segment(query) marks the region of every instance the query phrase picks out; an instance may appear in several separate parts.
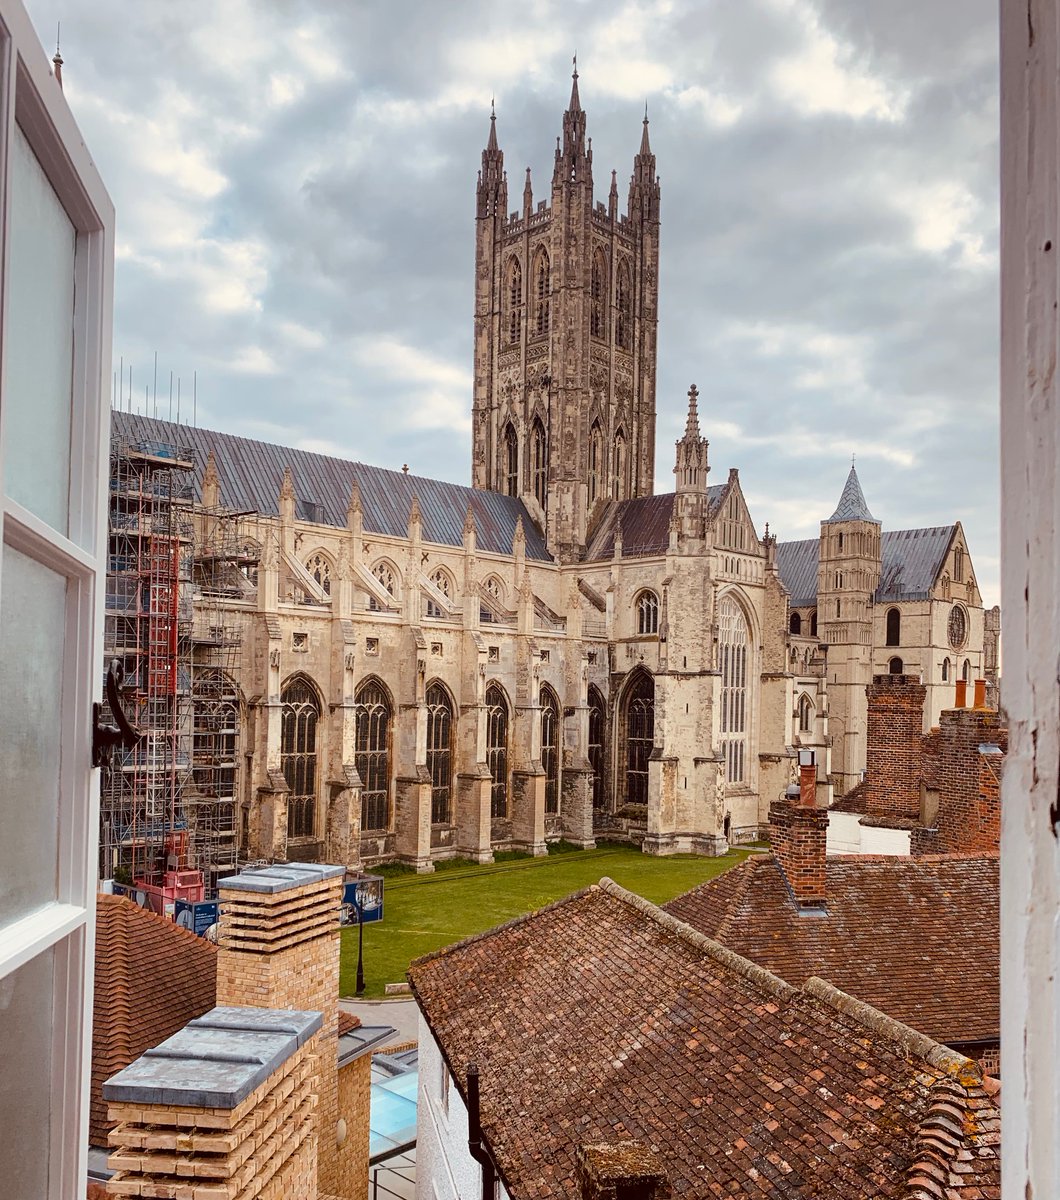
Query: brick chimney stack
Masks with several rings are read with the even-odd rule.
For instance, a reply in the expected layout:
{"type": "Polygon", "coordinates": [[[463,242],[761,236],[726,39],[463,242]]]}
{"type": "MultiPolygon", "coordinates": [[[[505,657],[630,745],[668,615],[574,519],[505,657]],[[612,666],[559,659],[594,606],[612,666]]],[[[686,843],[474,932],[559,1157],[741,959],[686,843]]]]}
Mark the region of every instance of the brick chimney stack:
{"type": "Polygon", "coordinates": [[[785,877],[796,904],[800,908],[820,908],[826,902],[826,851],[828,820],[828,810],[816,808],[816,766],[810,765],[800,767],[800,784],[792,786],[784,796],[773,802],[769,814],[772,852],[785,877]]]}
{"type": "Polygon", "coordinates": [[[581,1183],[581,1200],[670,1200],[672,1191],[658,1153],[644,1144],[634,1141],[623,1141],[616,1143],[579,1146],[577,1150],[578,1172],[581,1183]]]}
{"type": "Polygon", "coordinates": [[[856,790],[859,803],[856,810],[870,815],[900,820],[919,820],[921,813],[921,792],[923,718],[926,689],[917,676],[906,674],[892,675],[875,675],[868,689],[866,775],[856,790]]]}

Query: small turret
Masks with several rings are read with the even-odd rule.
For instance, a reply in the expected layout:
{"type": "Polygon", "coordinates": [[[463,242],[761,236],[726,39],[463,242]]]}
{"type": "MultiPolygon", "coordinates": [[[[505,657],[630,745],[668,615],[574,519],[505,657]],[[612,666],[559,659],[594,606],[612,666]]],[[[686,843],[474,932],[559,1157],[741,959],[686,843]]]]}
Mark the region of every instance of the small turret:
{"type": "Polygon", "coordinates": [[[640,149],[634,160],[634,170],[631,178],[628,209],[630,218],[646,221],[657,221],[659,216],[660,186],[655,173],[656,159],[650,148],[649,131],[649,123],[646,104],[640,149]]]}
{"type": "Polygon", "coordinates": [[[688,394],[688,410],[684,436],[676,442],[676,459],[674,471],[677,493],[690,492],[705,493],[707,488],[707,476],[709,472],[708,455],[708,441],[701,436],[697,409],[698,393],[697,385],[691,384],[688,394]]]}
{"type": "Polygon", "coordinates": [[[523,197],[523,212],[524,218],[529,218],[532,213],[533,207],[533,199],[531,177],[531,169],[528,165],[526,169],[526,174],[523,197]]]}
{"type": "Polygon", "coordinates": [[[575,54],[572,78],[572,88],[569,106],[563,117],[562,141],[557,143],[556,160],[553,183],[554,188],[566,182],[588,182],[591,186],[591,142],[586,143],[586,114],[581,107],[578,86],[577,60],[575,54]]]}
{"type": "Polygon", "coordinates": [[[507,206],[507,185],[503,162],[503,153],[499,148],[496,131],[496,118],[495,107],[491,101],[490,129],[487,145],[482,154],[482,163],[478,178],[477,195],[477,214],[478,218],[495,217],[503,218],[506,214],[507,206]]]}

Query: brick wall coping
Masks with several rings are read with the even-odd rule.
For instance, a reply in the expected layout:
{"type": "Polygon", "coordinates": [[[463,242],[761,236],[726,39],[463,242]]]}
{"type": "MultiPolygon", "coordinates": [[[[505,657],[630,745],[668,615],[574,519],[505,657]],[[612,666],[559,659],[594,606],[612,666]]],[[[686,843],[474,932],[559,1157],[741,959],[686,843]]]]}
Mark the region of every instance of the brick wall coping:
{"type": "Polygon", "coordinates": [[[103,1096],[107,1101],[183,1107],[233,1109],[282,1065],[321,1028],[323,1019],[319,1012],[233,1007],[216,1007],[146,1053],[102,1085],[103,1096]]]}
{"type": "Polygon", "coordinates": [[[345,875],[345,868],[341,866],[307,863],[291,863],[247,868],[238,874],[219,880],[218,888],[222,890],[238,890],[273,894],[345,875]]]}

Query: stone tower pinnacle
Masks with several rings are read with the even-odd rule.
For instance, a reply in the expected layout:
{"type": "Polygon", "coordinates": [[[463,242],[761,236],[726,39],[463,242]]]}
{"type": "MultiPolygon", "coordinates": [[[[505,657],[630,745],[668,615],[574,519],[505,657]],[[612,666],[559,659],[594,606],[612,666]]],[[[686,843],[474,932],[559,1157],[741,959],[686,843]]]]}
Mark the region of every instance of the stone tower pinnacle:
{"type": "Polygon", "coordinates": [[[509,215],[502,153],[497,140],[494,113],[478,179],[473,434],[473,486],[519,496],[543,531],[550,551],[562,561],[578,559],[586,544],[589,522],[602,503],[652,494],[654,460],[659,188],[645,126],[634,165],[629,214],[620,212],[614,175],[606,206],[593,197],[592,152],[575,61],[570,96],[557,143],[550,199],[534,208],[528,170],[521,211],[509,215]]]}

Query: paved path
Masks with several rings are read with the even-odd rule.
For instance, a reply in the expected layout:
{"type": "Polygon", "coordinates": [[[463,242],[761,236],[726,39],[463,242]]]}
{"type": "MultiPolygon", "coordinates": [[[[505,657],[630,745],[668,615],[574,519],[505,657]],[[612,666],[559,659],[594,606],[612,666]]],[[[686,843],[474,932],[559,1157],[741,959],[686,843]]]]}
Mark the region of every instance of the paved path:
{"type": "Polygon", "coordinates": [[[390,1025],[397,1030],[395,1042],[414,1041],[418,1039],[418,1009],[414,1001],[406,997],[378,1000],[359,1000],[340,998],[340,1008],[359,1017],[364,1025],[390,1025]]]}

